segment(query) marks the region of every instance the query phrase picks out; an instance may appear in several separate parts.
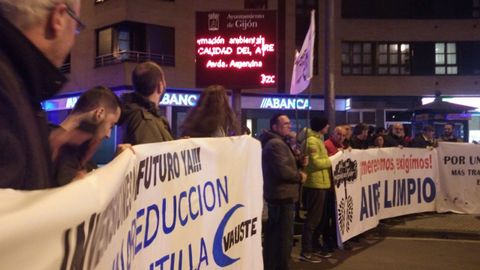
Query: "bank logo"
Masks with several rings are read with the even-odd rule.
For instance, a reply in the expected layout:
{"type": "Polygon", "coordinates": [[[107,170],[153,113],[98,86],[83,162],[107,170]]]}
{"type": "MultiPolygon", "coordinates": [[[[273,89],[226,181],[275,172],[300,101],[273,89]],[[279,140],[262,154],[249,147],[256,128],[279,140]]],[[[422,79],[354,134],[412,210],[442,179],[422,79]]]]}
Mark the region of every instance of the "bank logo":
{"type": "Polygon", "coordinates": [[[311,109],[310,105],[308,104],[310,103],[308,99],[297,98],[263,98],[260,105],[260,108],[271,109],[299,109],[303,110],[307,109],[311,109]]]}
{"type": "Polygon", "coordinates": [[[219,20],[220,14],[218,13],[209,13],[208,16],[208,30],[211,31],[218,31],[219,29],[220,22],[219,20]]]}
{"type": "Polygon", "coordinates": [[[350,225],[353,221],[353,210],[354,208],[353,199],[348,193],[347,186],[347,182],[354,182],[358,174],[358,170],[357,161],[352,161],[350,158],[346,160],[340,160],[335,167],[333,173],[334,183],[337,189],[343,184],[344,186],[344,197],[340,200],[338,210],[338,222],[342,235],[346,232],[350,231],[350,225]]]}
{"type": "Polygon", "coordinates": [[[237,245],[240,244],[248,238],[254,237],[257,233],[256,225],[257,227],[257,217],[239,222],[232,228],[228,231],[225,230],[229,221],[235,212],[240,208],[245,206],[241,204],[236,204],[227,212],[221,221],[219,225],[215,234],[213,245],[213,257],[216,264],[221,267],[226,267],[233,264],[241,258],[233,258],[228,255],[227,252],[237,245]]]}

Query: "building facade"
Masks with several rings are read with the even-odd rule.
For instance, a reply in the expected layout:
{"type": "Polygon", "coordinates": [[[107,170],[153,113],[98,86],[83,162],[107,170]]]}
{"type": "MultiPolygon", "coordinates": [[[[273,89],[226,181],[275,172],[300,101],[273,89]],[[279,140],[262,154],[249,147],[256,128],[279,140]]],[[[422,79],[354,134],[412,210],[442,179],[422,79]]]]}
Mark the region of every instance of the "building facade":
{"type": "MultiPolygon", "coordinates": [[[[407,0],[401,1],[387,0],[143,0],[82,0],[82,18],[88,26],[79,36],[64,69],[70,79],[62,94],[82,91],[96,85],[104,85],[117,90],[131,90],[130,73],[138,62],[149,60],[157,61],[165,70],[170,93],[198,93],[195,83],[195,22],[196,12],[212,11],[264,9],[277,11],[277,87],[241,90],[244,95],[261,99],[268,97],[289,99],[288,95],[295,49],[300,49],[310,21],[310,9],[316,9],[316,36],[314,74],[309,93],[321,103],[327,85],[333,86],[338,103],[346,106],[337,106],[336,123],[352,123],[365,122],[372,125],[385,126],[393,122],[410,122],[411,114],[408,110],[421,104],[423,98],[432,97],[437,90],[447,97],[468,97],[471,101],[480,96],[480,0],[407,0]],[[325,47],[330,44],[332,48],[326,52],[325,47]],[[325,82],[328,75],[330,79],[330,85],[325,82]],[[330,73],[324,72],[328,66],[330,73]],[[330,43],[324,42],[333,37],[330,43]]],[[[252,120],[256,129],[260,130],[272,112],[259,108],[243,108],[243,121],[252,120]]],[[[170,105],[167,112],[173,123],[180,122],[187,108],[180,106],[170,105]]],[[[479,117],[474,114],[469,126],[474,135],[479,129],[479,117]]],[[[272,110],[283,109],[293,114],[293,108],[278,107],[272,110]]],[[[300,118],[306,119],[306,111],[300,112],[300,118]]],[[[324,107],[317,107],[320,112],[324,107]]]]}

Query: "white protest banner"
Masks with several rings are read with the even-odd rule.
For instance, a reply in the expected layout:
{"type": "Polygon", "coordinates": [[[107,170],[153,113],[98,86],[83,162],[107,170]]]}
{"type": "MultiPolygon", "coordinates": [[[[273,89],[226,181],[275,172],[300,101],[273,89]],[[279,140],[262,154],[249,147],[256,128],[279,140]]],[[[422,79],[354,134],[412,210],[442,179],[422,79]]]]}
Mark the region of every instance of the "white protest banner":
{"type": "Polygon", "coordinates": [[[311,12],[311,18],[310,25],[301,49],[299,53],[296,51],[292,74],[291,85],[290,90],[290,94],[295,95],[299,94],[307,88],[313,75],[313,64],[314,52],[315,30],[315,12],[313,9],[311,12]]]}
{"type": "Polygon", "coordinates": [[[259,141],[247,136],[237,137],[193,139],[135,146],[135,155],[128,150],[110,163],[81,179],[63,187],[48,190],[30,191],[0,190],[0,262],[3,269],[259,269],[263,268],[261,240],[262,187],[261,150],[259,141]]]}
{"type": "Polygon", "coordinates": [[[456,143],[440,142],[437,149],[439,157],[439,167],[441,178],[440,184],[441,188],[437,200],[437,212],[443,212],[451,211],[456,213],[475,214],[480,214],[480,145],[461,143],[456,143]]]}
{"type": "Polygon", "coordinates": [[[438,176],[436,150],[410,148],[380,148],[365,150],[356,150],[341,152],[331,157],[337,204],[337,222],[341,243],[361,233],[377,226],[380,220],[397,216],[435,210],[436,187],[438,176]]]}

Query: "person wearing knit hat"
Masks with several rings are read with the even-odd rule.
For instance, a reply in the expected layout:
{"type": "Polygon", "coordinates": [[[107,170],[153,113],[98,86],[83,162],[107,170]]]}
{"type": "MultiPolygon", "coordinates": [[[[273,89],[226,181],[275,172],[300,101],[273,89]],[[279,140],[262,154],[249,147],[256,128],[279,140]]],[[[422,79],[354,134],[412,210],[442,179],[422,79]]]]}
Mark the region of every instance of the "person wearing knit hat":
{"type": "MultiPolygon", "coordinates": [[[[322,130],[328,125],[328,121],[326,118],[320,117],[315,117],[310,120],[310,126],[312,130],[316,132],[320,132],[322,130]]],[[[328,132],[328,128],[327,130],[322,134],[326,134],[328,132]]]]}
{"type": "Polygon", "coordinates": [[[308,164],[306,168],[307,175],[307,179],[304,185],[303,190],[304,206],[307,211],[306,218],[303,229],[302,238],[302,249],[300,257],[301,260],[313,263],[317,263],[321,261],[320,257],[330,257],[331,254],[321,251],[321,246],[319,242],[320,233],[323,233],[324,226],[320,226],[322,217],[324,210],[325,200],[328,189],[331,187],[330,176],[331,163],[326,149],[324,143],[324,136],[328,131],[329,127],[328,122],[325,118],[319,117],[313,117],[310,122],[310,129],[307,129],[307,137],[304,148],[308,157],[308,164]]]}

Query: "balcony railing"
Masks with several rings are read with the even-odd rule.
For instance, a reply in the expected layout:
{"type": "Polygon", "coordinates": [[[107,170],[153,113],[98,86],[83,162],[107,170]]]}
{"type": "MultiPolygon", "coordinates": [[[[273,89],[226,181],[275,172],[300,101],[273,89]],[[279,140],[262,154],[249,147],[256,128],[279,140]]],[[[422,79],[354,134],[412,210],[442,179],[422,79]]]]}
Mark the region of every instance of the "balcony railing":
{"type": "Polygon", "coordinates": [[[145,52],[129,51],[122,52],[118,52],[99,56],[96,57],[95,62],[95,67],[99,67],[104,66],[118,64],[124,62],[144,62],[148,60],[153,61],[163,66],[175,66],[175,57],[172,55],[158,54],[145,52]]]}

